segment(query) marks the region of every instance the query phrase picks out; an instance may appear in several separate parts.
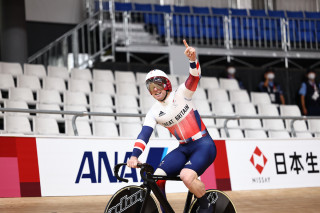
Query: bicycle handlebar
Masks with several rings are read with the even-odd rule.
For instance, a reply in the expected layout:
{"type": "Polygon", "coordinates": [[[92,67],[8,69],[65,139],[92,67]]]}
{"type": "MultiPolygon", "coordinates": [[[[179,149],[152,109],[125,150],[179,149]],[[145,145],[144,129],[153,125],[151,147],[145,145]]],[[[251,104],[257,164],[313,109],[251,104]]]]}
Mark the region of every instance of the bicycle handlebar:
{"type": "MultiPolygon", "coordinates": [[[[136,166],[139,168],[141,168],[140,174],[143,180],[148,181],[147,175],[143,173],[152,174],[153,174],[154,170],[154,168],[150,165],[146,163],[140,163],[136,166]]],[[[127,165],[126,163],[119,163],[121,164],[117,164],[114,168],[114,173],[116,178],[121,181],[128,183],[128,179],[127,179],[120,177],[118,173],[120,168],[127,165]]]]}

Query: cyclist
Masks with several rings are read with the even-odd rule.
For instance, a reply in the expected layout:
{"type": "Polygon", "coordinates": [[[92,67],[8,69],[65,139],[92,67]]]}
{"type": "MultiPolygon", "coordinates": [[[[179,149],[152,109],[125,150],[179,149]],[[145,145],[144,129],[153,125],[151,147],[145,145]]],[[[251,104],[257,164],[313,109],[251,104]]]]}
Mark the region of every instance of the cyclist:
{"type": "MultiPolygon", "coordinates": [[[[189,59],[190,65],[189,76],[185,83],[180,85],[175,91],[172,91],[171,83],[166,74],[160,70],[153,70],[148,73],[146,77],[146,86],[150,93],[157,101],[147,113],[141,132],[138,136],[134,146],[132,155],[126,165],[132,168],[136,168],[139,162],[138,158],[143,151],[157,123],[167,128],[176,138],[180,143],[178,147],[166,155],[155,172],[156,175],[170,175],[168,176],[180,175],[181,179],[189,190],[199,199],[200,207],[200,213],[209,212],[213,212],[205,195],[205,185],[198,178],[213,162],[216,156],[216,148],[214,143],[192,102],[192,97],[197,87],[201,74],[201,69],[196,57],[196,52],[193,47],[189,47],[185,39],[184,42],[186,49],[184,53],[189,59]]],[[[164,189],[165,183],[158,181],[158,185],[164,194],[164,189]]]]}

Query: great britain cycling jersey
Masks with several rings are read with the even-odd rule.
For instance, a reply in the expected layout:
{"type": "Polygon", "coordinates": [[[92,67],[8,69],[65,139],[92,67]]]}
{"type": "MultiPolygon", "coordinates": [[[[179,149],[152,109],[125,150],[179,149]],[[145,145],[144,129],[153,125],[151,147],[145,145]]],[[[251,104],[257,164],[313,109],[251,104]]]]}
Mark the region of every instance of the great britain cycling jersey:
{"type": "Polygon", "coordinates": [[[147,113],[142,129],[136,140],[133,151],[132,156],[139,157],[144,150],[154,129],[156,124],[159,124],[167,128],[176,138],[181,144],[185,144],[203,137],[208,134],[205,126],[201,118],[192,101],[192,97],[197,87],[201,73],[201,69],[198,61],[190,62],[189,76],[184,84],[182,84],[174,91],[172,91],[165,101],[161,102],[157,101],[147,113]]]}

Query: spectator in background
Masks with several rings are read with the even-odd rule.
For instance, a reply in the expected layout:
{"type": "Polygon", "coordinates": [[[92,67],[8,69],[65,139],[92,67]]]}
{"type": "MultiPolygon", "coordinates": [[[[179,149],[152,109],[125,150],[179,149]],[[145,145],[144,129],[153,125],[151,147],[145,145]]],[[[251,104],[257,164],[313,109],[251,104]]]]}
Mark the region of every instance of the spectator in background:
{"type": "Polygon", "coordinates": [[[264,81],[260,82],[259,87],[260,91],[263,92],[267,92],[269,95],[272,103],[279,104],[285,104],[285,100],[282,89],[281,89],[280,85],[274,82],[275,76],[274,70],[272,68],[268,68],[264,74],[264,81]]]}
{"type": "Polygon", "coordinates": [[[236,75],[236,69],[233,64],[229,63],[226,68],[226,75],[222,77],[224,77],[230,79],[235,79],[238,81],[239,85],[240,88],[243,89],[244,89],[243,83],[237,78],[236,78],[235,73],[236,75]]]}
{"type": "Polygon", "coordinates": [[[311,70],[308,70],[307,75],[306,73],[307,80],[301,84],[301,87],[299,91],[300,98],[301,102],[302,112],[304,115],[313,116],[319,116],[320,114],[320,96],[319,92],[320,86],[319,82],[315,82],[316,75],[315,71],[311,70]]]}

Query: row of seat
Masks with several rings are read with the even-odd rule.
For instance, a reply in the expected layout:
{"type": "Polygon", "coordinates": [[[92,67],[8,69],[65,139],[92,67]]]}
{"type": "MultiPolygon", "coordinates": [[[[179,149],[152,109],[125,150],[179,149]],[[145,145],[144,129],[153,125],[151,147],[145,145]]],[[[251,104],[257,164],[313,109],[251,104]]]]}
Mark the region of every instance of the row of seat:
{"type": "MultiPolygon", "coordinates": [[[[130,11],[135,12],[160,12],[171,13],[198,14],[225,15],[246,16],[263,17],[268,16],[272,17],[293,18],[311,18],[320,19],[320,12],[298,11],[269,10],[244,9],[226,8],[215,8],[191,6],[164,5],[152,4],[131,3],[115,2],[114,8],[116,12],[130,11]]],[[[109,10],[109,2],[103,2],[103,10],[109,10]]],[[[99,1],[95,1],[95,9],[98,10],[100,9],[99,5],[99,1]]]]}
{"type": "MultiPolygon", "coordinates": [[[[93,69],[92,71],[88,69],[80,69],[74,68],[69,71],[66,67],[58,66],[48,66],[47,68],[41,64],[24,64],[23,67],[18,63],[8,62],[0,62],[0,74],[8,74],[14,77],[21,76],[21,75],[34,76],[38,77],[39,79],[43,79],[47,77],[60,78],[66,80],[71,79],[75,79],[93,81],[109,81],[114,82],[115,78],[111,70],[105,70],[93,69]]],[[[120,82],[123,77],[124,73],[117,74],[116,72],[116,77],[120,82]]]]}
{"type": "MultiPolygon", "coordinates": [[[[66,130],[65,134],[61,134],[58,123],[55,119],[48,117],[43,117],[37,116],[33,118],[31,123],[26,117],[13,115],[4,115],[4,131],[0,130],[0,134],[25,134],[48,135],[63,135],[74,136],[74,131],[70,120],[66,120],[64,124],[66,126],[66,130]]],[[[126,137],[135,138],[139,133],[142,125],[138,123],[121,123],[117,124],[113,122],[92,121],[78,120],[76,122],[77,130],[80,136],[116,137],[126,137]]],[[[241,139],[244,138],[275,138],[280,139],[293,137],[290,131],[284,130],[275,130],[251,129],[229,128],[228,130],[229,138],[241,139]]],[[[150,138],[157,138],[168,139],[173,137],[164,127],[157,125],[155,130],[150,138]]],[[[207,127],[210,134],[214,139],[221,138],[228,138],[227,134],[223,128],[211,127],[207,127]]],[[[320,137],[319,131],[313,135],[313,134],[306,131],[300,132],[298,131],[295,137],[300,138],[305,138],[320,137]]]]}
{"type": "MultiPolygon", "coordinates": [[[[8,99],[4,98],[2,106],[9,108],[29,108],[28,104],[33,104],[35,109],[44,110],[87,111],[94,112],[118,112],[122,113],[127,112],[136,114],[139,113],[146,113],[154,102],[152,97],[144,87],[145,73],[123,72],[119,71],[114,73],[109,70],[99,72],[106,72],[111,77],[103,81],[90,80],[91,70],[83,70],[81,81],[88,82],[92,81],[93,86],[97,82],[102,82],[102,86],[111,85],[115,83],[116,87],[124,83],[123,95],[113,92],[110,94],[111,89],[104,92],[95,93],[82,91],[78,92],[65,91],[61,96],[59,89],[60,87],[50,90],[44,89],[37,90],[35,100],[30,89],[20,88],[10,88],[8,99]],[[24,93],[19,94],[19,90],[29,91],[28,94],[24,93]],[[116,77],[114,81],[114,75],[122,78],[116,77]]],[[[267,93],[261,93],[251,92],[250,97],[246,90],[240,90],[238,82],[234,79],[219,79],[212,77],[202,77],[200,84],[194,96],[195,104],[201,115],[258,115],[277,116],[281,115],[285,116],[301,116],[298,106],[281,106],[280,109],[281,114],[275,105],[271,105],[270,98],[267,93]],[[281,111],[282,107],[289,107],[288,109],[281,111]],[[270,106],[267,110],[263,110],[263,107],[270,106]],[[289,110],[290,107],[295,109],[289,110]]],[[[285,124],[282,120],[257,120],[251,120],[229,121],[228,126],[238,128],[242,130],[252,129],[275,130],[290,130],[290,126],[286,120],[285,124]]],[[[124,122],[129,123],[136,123],[141,125],[142,121],[140,118],[102,117],[93,115],[90,119],[86,118],[80,118],[77,120],[88,122],[92,127],[94,122],[111,122],[117,125],[124,122]]],[[[295,123],[296,130],[301,131],[319,132],[320,126],[316,123],[308,122],[308,127],[304,121],[299,121],[295,123]]],[[[203,119],[208,127],[222,128],[223,123],[223,119],[203,119]]],[[[188,76],[170,76],[174,88],[180,83],[184,82],[188,76]]],[[[52,117],[58,122],[70,123],[72,116],[68,115],[62,117],[61,115],[46,116],[52,117]]],[[[67,79],[61,78],[64,82],[74,80],[68,73],[67,79]]],[[[33,116],[27,115],[29,122],[33,120],[33,116]]],[[[43,83],[48,77],[43,75],[42,79],[43,83]]],[[[81,69],[76,71],[80,73],[81,69]]]]}
{"type": "MultiPolygon", "coordinates": [[[[162,5],[152,4],[127,3],[115,2],[115,11],[120,13],[125,12],[130,12],[143,16],[144,23],[148,26],[153,25],[160,37],[164,37],[169,29],[171,37],[182,38],[211,39],[224,39],[226,34],[229,34],[229,39],[238,40],[255,40],[263,42],[266,41],[275,41],[280,42],[282,38],[281,18],[288,20],[288,30],[286,27],[286,36],[293,42],[310,42],[314,43],[320,40],[320,12],[294,11],[286,11],[280,10],[276,11],[270,10],[255,10],[224,8],[218,8],[162,5]],[[167,31],[166,26],[166,21],[164,13],[171,14],[172,18],[171,25],[167,31]],[[229,28],[224,27],[228,22],[229,28]],[[227,16],[228,21],[225,22],[227,16]]],[[[104,9],[109,11],[109,3],[104,3],[104,9]]]]}
{"type": "MultiPolygon", "coordinates": [[[[295,105],[286,105],[280,106],[280,114],[276,105],[270,104],[259,104],[257,107],[257,111],[254,104],[249,102],[245,103],[235,103],[234,106],[229,101],[216,101],[212,103],[212,110],[207,99],[200,99],[195,101],[195,104],[201,115],[209,115],[230,116],[234,115],[253,116],[274,116],[276,117],[280,115],[285,116],[301,116],[299,108],[295,105]]],[[[228,125],[229,128],[249,129],[280,130],[284,130],[291,131],[290,120],[283,121],[282,119],[240,119],[240,121],[229,120],[228,125]]],[[[137,117],[132,118],[118,117],[116,119],[112,116],[92,116],[90,121],[88,117],[78,118],[78,120],[89,122],[102,122],[123,123],[123,122],[141,124],[142,123],[141,119],[137,117]]],[[[109,106],[104,105],[100,106],[92,106],[90,109],[91,112],[104,112],[111,113],[115,112],[124,113],[130,113],[137,114],[142,112],[146,113],[151,104],[146,104],[150,105],[141,111],[138,110],[137,106],[130,108],[121,108],[114,110],[109,106]]],[[[295,130],[299,132],[304,132],[308,131],[314,133],[319,132],[320,128],[320,120],[308,120],[308,128],[305,121],[295,121],[294,126],[295,130]]],[[[207,127],[213,127],[222,128],[224,123],[224,119],[220,119],[204,118],[203,120],[207,127]]],[[[60,115],[56,115],[38,114],[39,117],[48,117],[53,118],[58,122],[71,122],[72,115],[66,115],[63,117],[60,115]]],[[[24,102],[6,101],[4,106],[7,108],[27,108],[27,104],[24,102]]],[[[37,109],[42,110],[56,110],[58,111],[62,108],[55,104],[37,104],[37,109]]],[[[66,105],[64,108],[65,111],[78,111],[82,112],[88,110],[85,105],[79,106],[66,105]]],[[[23,115],[32,119],[34,118],[27,113],[18,113],[19,116],[23,115]]],[[[5,115],[11,115],[14,113],[5,113],[5,115]]]]}
{"type": "MultiPolygon", "coordinates": [[[[264,139],[268,138],[281,139],[286,139],[293,138],[292,134],[286,130],[282,131],[268,130],[269,131],[263,130],[248,130],[234,129],[230,129],[228,130],[229,134],[229,137],[226,136],[226,133],[224,129],[208,128],[209,133],[214,137],[212,138],[224,138],[241,139],[245,138],[254,139],[264,139]]],[[[314,135],[309,132],[297,132],[296,134],[296,138],[305,138],[320,137],[319,133],[314,134],[314,135]]]]}
{"type": "MultiPolygon", "coordinates": [[[[25,116],[12,115],[4,115],[3,120],[4,130],[0,130],[0,134],[22,134],[51,135],[58,135],[73,136],[74,132],[71,120],[59,121],[51,117],[35,116],[31,120],[26,117],[25,116]],[[61,130],[62,125],[65,129],[61,130]]],[[[141,123],[121,123],[117,124],[113,122],[99,121],[88,121],[80,119],[76,121],[77,128],[80,136],[87,136],[114,137],[136,137],[141,126],[141,123]]]]}
{"type": "MultiPolygon", "coordinates": [[[[150,95],[140,97],[138,102],[136,97],[131,95],[117,95],[115,98],[115,106],[111,97],[109,94],[98,94],[94,93],[90,94],[90,104],[89,106],[84,93],[66,92],[65,95],[65,103],[61,102],[60,94],[56,91],[49,91],[43,90],[39,91],[39,102],[30,101],[31,96],[31,92],[29,89],[30,95],[23,94],[8,96],[12,99],[5,100],[3,106],[6,108],[16,108],[29,109],[28,105],[35,105],[34,109],[45,110],[84,111],[113,113],[114,112],[122,113],[127,112],[136,114],[140,112],[146,113],[155,101],[150,95]]],[[[213,100],[207,100],[205,92],[199,88],[194,96],[194,101],[197,108],[202,115],[244,115],[279,116],[278,110],[276,105],[272,105],[269,96],[265,93],[258,93],[252,92],[252,101],[251,103],[248,94],[245,90],[236,90],[230,91],[231,97],[230,102],[226,90],[216,90],[212,90],[213,100]],[[203,91],[205,93],[199,93],[198,91],[203,91]],[[257,113],[255,106],[259,109],[257,113]],[[263,109],[268,106],[267,110],[263,109]],[[224,93],[219,94],[220,91],[224,93]]],[[[302,116],[297,105],[284,105],[279,107],[282,116],[302,116]]],[[[274,128],[278,125],[271,124],[268,128],[274,128]]],[[[222,126],[223,121],[220,121],[218,126],[222,126]]],[[[257,128],[262,126],[253,123],[257,128]]],[[[18,90],[23,88],[16,88],[12,91],[18,90]]],[[[254,120],[246,120],[252,123],[254,120]]],[[[133,119],[134,122],[141,121],[133,119]]],[[[212,123],[207,123],[210,125],[215,125],[212,123]]]]}
{"type": "MultiPolygon", "coordinates": [[[[224,39],[227,34],[231,40],[239,40],[246,39],[244,40],[271,41],[276,41],[281,42],[284,35],[284,32],[289,42],[300,42],[298,41],[314,42],[319,41],[320,36],[320,20],[306,19],[292,19],[288,20],[288,28],[284,25],[286,31],[282,31],[281,18],[265,17],[255,17],[255,18],[244,16],[246,17],[230,17],[227,24],[229,28],[226,28],[225,18],[218,16],[213,16],[203,15],[199,16],[189,15],[173,15],[172,27],[169,29],[171,37],[184,37],[200,39],[224,39]]],[[[156,29],[160,37],[166,36],[167,30],[164,23],[153,23],[153,25],[156,29]]],[[[145,21],[146,25],[150,24],[150,21],[145,21]]],[[[162,22],[165,22],[164,18],[162,22]]]]}

